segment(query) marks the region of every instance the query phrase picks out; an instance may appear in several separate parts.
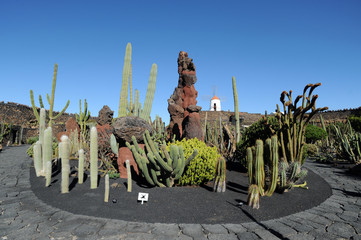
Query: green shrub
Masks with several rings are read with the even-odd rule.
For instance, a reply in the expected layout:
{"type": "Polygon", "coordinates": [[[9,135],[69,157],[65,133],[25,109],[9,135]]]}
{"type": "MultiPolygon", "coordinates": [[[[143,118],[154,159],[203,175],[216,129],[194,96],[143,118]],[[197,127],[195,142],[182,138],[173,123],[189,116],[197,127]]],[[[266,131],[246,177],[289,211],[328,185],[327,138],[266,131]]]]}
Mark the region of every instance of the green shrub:
{"type": "Polygon", "coordinates": [[[199,140],[197,138],[193,139],[188,140],[184,139],[181,141],[177,141],[174,143],[168,143],[168,151],[171,145],[182,145],[184,150],[184,158],[186,159],[193,153],[194,149],[198,150],[197,156],[189,163],[184,172],[178,183],[180,185],[199,185],[207,182],[213,179],[215,175],[215,168],[217,160],[220,156],[217,152],[216,147],[208,147],[204,142],[199,140]]]}
{"type": "Polygon", "coordinates": [[[33,145],[35,143],[39,140],[39,137],[37,136],[33,137],[26,138],[28,139],[26,140],[27,144],[33,145]]]}
{"type": "MultiPolygon", "coordinates": [[[[245,168],[247,168],[246,153],[246,151],[247,147],[251,147],[255,145],[257,139],[260,139],[264,141],[268,138],[270,138],[273,134],[270,129],[268,125],[266,120],[262,118],[258,121],[252,124],[252,125],[245,129],[241,135],[241,140],[238,144],[237,142],[236,151],[233,160],[241,162],[241,165],[245,168]]],[[[278,121],[275,117],[271,116],[273,117],[268,117],[268,124],[272,125],[272,128],[279,130],[279,126],[278,121]]]]}
{"type": "Polygon", "coordinates": [[[358,132],[361,132],[361,116],[359,116],[351,115],[348,119],[350,122],[353,129],[358,132]]]}
{"type": "Polygon", "coordinates": [[[325,139],[327,136],[327,132],[323,129],[314,125],[310,124],[309,123],[306,127],[305,133],[306,143],[315,143],[316,141],[325,139]]]}
{"type": "Polygon", "coordinates": [[[311,156],[311,157],[319,155],[318,154],[318,148],[316,144],[305,144],[304,147],[304,155],[307,156],[311,156]]]}

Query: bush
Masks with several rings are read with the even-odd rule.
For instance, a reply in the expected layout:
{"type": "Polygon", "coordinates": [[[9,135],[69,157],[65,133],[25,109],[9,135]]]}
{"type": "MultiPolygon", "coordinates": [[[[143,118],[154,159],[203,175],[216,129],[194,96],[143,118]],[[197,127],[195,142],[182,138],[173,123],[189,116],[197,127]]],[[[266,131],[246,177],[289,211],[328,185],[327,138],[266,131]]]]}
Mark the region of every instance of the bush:
{"type": "Polygon", "coordinates": [[[33,137],[31,137],[27,138],[26,142],[28,142],[26,143],[31,145],[35,143],[39,140],[39,137],[37,136],[33,137]]]}
{"type": "Polygon", "coordinates": [[[217,147],[208,147],[204,142],[199,140],[197,138],[193,139],[188,140],[184,139],[181,141],[177,141],[174,143],[168,143],[168,151],[171,145],[182,145],[184,150],[184,156],[186,160],[193,152],[196,148],[198,151],[197,156],[189,163],[184,172],[178,183],[180,185],[199,185],[206,182],[210,181],[214,178],[215,174],[215,168],[217,160],[220,156],[217,152],[217,147]]]}
{"type": "MultiPolygon", "coordinates": [[[[247,168],[246,153],[246,151],[247,147],[251,147],[254,146],[257,139],[260,139],[264,141],[268,138],[270,138],[273,134],[267,124],[266,120],[262,118],[258,121],[254,123],[243,131],[240,142],[238,144],[237,142],[236,151],[234,157],[234,161],[239,161],[243,167],[247,168]]],[[[278,121],[275,117],[268,117],[268,124],[272,125],[272,126],[276,131],[279,130],[279,126],[278,121]]]]}
{"type": "Polygon", "coordinates": [[[306,143],[310,143],[314,144],[316,141],[325,139],[327,136],[327,132],[323,129],[314,125],[310,124],[309,123],[306,127],[305,132],[306,143]]]}
{"type": "Polygon", "coordinates": [[[360,132],[361,132],[361,116],[356,116],[352,115],[347,119],[349,120],[352,127],[355,131],[360,132]]]}
{"type": "Polygon", "coordinates": [[[318,154],[318,148],[316,144],[305,144],[304,147],[304,153],[305,157],[309,156],[314,157],[312,156],[317,156],[318,154]]]}

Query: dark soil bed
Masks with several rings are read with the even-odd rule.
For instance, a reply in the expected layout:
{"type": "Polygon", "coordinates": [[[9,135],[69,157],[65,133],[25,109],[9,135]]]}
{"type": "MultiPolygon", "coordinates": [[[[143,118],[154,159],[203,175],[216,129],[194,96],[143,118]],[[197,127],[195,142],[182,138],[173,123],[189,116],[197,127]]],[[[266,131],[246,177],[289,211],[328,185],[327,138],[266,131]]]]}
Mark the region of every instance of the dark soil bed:
{"type": "Polygon", "coordinates": [[[88,177],[83,184],[77,184],[77,177],[70,177],[70,192],[66,194],[60,194],[61,174],[57,173],[53,174],[51,187],[45,187],[45,178],[35,176],[34,168],[30,168],[30,175],[31,188],[37,197],[47,204],[69,212],[77,214],[139,222],[160,223],[206,223],[210,224],[221,223],[237,223],[268,220],[285,216],[317,206],[331,195],[331,189],[327,182],[310,170],[306,179],[309,190],[296,188],[284,194],[274,193],[272,197],[262,197],[260,201],[260,209],[256,210],[249,207],[246,203],[247,199],[248,181],[247,173],[236,171],[227,171],[227,189],[225,193],[216,193],[208,186],[197,187],[151,188],[141,187],[133,181],[131,194],[127,192],[126,179],[110,180],[110,184],[119,183],[118,187],[110,189],[109,203],[104,203],[104,179],[100,178],[98,189],[90,189],[90,178],[88,177]],[[137,201],[139,192],[149,193],[149,201],[143,204],[137,201]]]}

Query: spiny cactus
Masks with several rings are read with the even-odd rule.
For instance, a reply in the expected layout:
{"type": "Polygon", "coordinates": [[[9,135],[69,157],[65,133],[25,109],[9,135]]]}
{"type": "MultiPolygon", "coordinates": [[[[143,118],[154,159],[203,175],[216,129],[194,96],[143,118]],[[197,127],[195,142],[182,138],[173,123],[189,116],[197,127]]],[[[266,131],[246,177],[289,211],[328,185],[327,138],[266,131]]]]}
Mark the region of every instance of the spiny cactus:
{"type": "Polygon", "coordinates": [[[258,185],[254,184],[251,184],[248,190],[248,200],[247,198],[248,205],[255,209],[259,209],[260,206],[259,201],[260,203],[260,187],[258,185]]]}
{"type": "Polygon", "coordinates": [[[155,64],[153,64],[151,69],[148,86],[145,100],[142,112],[141,113],[140,117],[147,121],[148,121],[149,117],[151,112],[154,95],[155,91],[157,74],[157,65],[155,64]]]}
{"type": "Polygon", "coordinates": [[[78,169],[78,184],[82,184],[84,179],[84,158],[85,158],[84,154],[84,150],[82,149],[80,149],[79,152],[78,169]]]}
{"type": "Polygon", "coordinates": [[[216,192],[225,192],[226,190],[226,161],[224,157],[219,157],[216,164],[216,177],[214,183],[213,190],[216,192]]]}
{"type": "Polygon", "coordinates": [[[122,80],[122,84],[120,98],[119,104],[118,117],[123,117],[127,116],[128,94],[128,84],[131,68],[131,58],[132,48],[130,43],[128,43],[126,47],[123,70],[122,80]]]}
{"type": "Polygon", "coordinates": [[[42,159],[41,146],[40,141],[37,141],[35,145],[33,150],[34,152],[33,156],[34,160],[34,166],[37,178],[38,177],[39,177],[41,173],[42,167],[42,159]]]}
{"type": "Polygon", "coordinates": [[[60,153],[62,165],[62,170],[61,168],[62,175],[61,188],[61,192],[62,194],[70,192],[69,191],[69,182],[70,166],[69,162],[70,150],[70,145],[68,137],[65,135],[64,134],[61,138],[61,142],[59,144],[61,152],[60,153]]]}
{"type": "MultiPolygon", "coordinates": [[[[51,96],[51,99],[47,93],[47,100],[50,106],[49,113],[49,119],[48,126],[50,126],[51,127],[54,120],[64,113],[69,105],[70,101],[68,100],[66,105],[57,116],[53,116],[53,111],[55,94],[55,90],[57,74],[58,65],[56,64],[55,63],[54,71],[51,96]]],[[[38,122],[40,122],[40,117],[37,111],[37,107],[35,105],[34,99],[33,90],[30,90],[30,97],[33,110],[35,116],[38,122]]],[[[43,108],[45,108],[44,107],[41,95],[39,95],[39,99],[40,107],[43,108]]]]}
{"type": "Polygon", "coordinates": [[[267,144],[270,151],[270,167],[272,170],[272,174],[270,178],[270,183],[268,187],[268,189],[266,193],[266,196],[271,196],[275,190],[277,186],[278,176],[278,156],[279,158],[278,149],[278,140],[277,135],[275,135],[271,137],[271,141],[267,141],[267,144]]]}
{"type": "Polygon", "coordinates": [[[196,148],[192,154],[186,161],[184,158],[184,154],[182,146],[171,145],[169,153],[167,150],[166,145],[162,144],[159,146],[152,139],[147,129],[143,135],[145,143],[146,148],[146,152],[140,148],[134,136],[132,137],[133,145],[130,145],[127,141],[126,146],[131,150],[140,170],[149,184],[153,186],[157,185],[161,187],[170,187],[174,185],[176,180],[180,178],[183,173],[184,169],[193,158],[197,155],[198,152],[196,148]]]}
{"type": "Polygon", "coordinates": [[[236,85],[235,77],[232,77],[233,94],[234,98],[234,109],[236,125],[236,135],[235,140],[236,138],[237,144],[240,140],[240,130],[239,113],[239,108],[238,95],[236,85]]]}
{"type": "Polygon", "coordinates": [[[131,174],[130,163],[128,159],[124,162],[126,163],[127,175],[127,192],[132,192],[132,179],[131,174]]]}
{"type": "Polygon", "coordinates": [[[283,106],[283,111],[281,111],[278,103],[275,116],[278,119],[280,130],[276,132],[269,124],[271,131],[278,135],[278,139],[281,144],[281,156],[285,162],[298,162],[302,165],[305,159],[303,157],[303,149],[305,142],[305,128],[308,123],[315,114],[328,109],[327,107],[316,109],[315,105],[318,95],[312,95],[313,90],[319,86],[322,86],[321,83],[311,84],[306,85],[303,91],[303,95],[298,95],[294,101],[292,99],[292,91],[287,92],[283,91],[281,94],[280,100],[283,106]],[[302,105],[297,108],[297,104],[302,98],[302,105]],[[288,101],[284,100],[287,95],[288,101]],[[308,96],[306,94],[309,89],[308,96]]]}
{"type": "Polygon", "coordinates": [[[48,187],[49,186],[51,182],[52,167],[52,129],[53,128],[49,127],[44,131],[44,145],[43,143],[44,149],[44,161],[45,169],[46,183],[46,187],[48,187]]]}
{"type": "Polygon", "coordinates": [[[98,149],[97,134],[97,130],[95,126],[93,126],[92,128],[91,126],[90,137],[90,171],[91,185],[91,189],[95,189],[97,188],[98,180],[98,149]]]}
{"type": "Polygon", "coordinates": [[[76,120],[80,127],[81,133],[84,134],[86,127],[86,125],[90,117],[90,111],[88,111],[86,98],[84,101],[84,112],[82,112],[81,99],[79,101],[79,114],[76,113],[75,116],[76,116],[76,120]]]}

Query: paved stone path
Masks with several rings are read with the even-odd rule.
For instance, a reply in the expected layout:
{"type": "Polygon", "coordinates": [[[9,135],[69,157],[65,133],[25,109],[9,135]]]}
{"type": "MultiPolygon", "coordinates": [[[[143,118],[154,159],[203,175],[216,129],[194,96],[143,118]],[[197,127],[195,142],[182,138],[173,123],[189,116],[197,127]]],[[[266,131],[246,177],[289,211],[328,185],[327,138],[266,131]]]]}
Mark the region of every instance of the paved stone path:
{"type": "Polygon", "coordinates": [[[159,240],[182,239],[186,240],[195,239],[223,240],[244,239],[338,239],[361,239],[361,180],[343,174],[343,170],[332,168],[326,165],[314,163],[306,163],[306,166],[318,173],[332,186],[333,195],[322,204],[306,211],[277,219],[261,222],[254,222],[238,224],[217,224],[213,225],[195,224],[157,224],[139,223],[77,215],[46,205],[34,195],[30,188],[29,177],[29,167],[31,163],[31,159],[27,157],[25,151],[28,146],[10,147],[0,153],[0,239],[131,239],[155,239],[159,240]]]}

